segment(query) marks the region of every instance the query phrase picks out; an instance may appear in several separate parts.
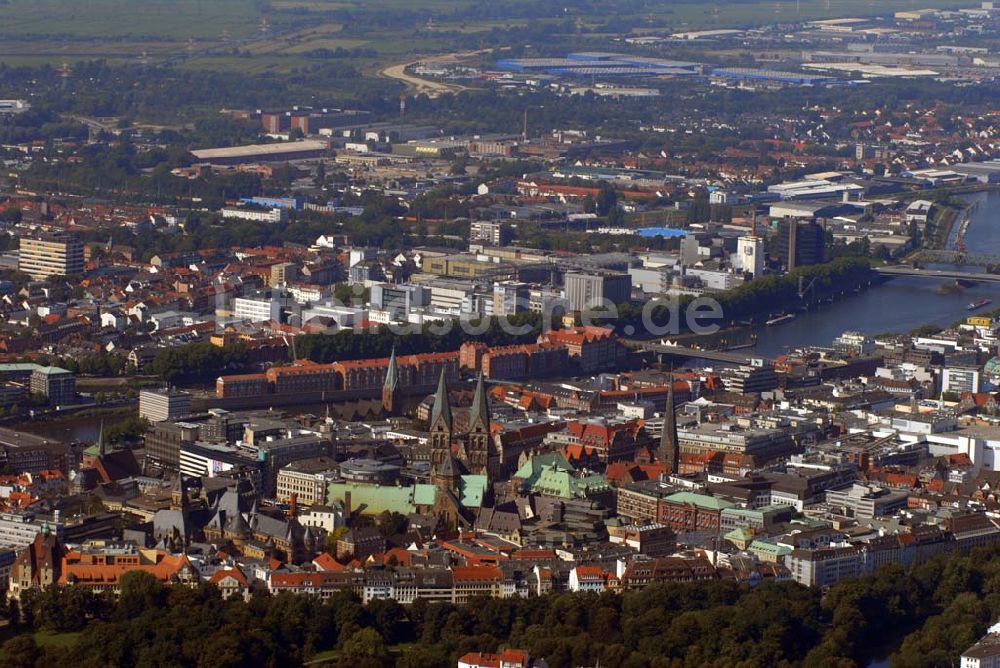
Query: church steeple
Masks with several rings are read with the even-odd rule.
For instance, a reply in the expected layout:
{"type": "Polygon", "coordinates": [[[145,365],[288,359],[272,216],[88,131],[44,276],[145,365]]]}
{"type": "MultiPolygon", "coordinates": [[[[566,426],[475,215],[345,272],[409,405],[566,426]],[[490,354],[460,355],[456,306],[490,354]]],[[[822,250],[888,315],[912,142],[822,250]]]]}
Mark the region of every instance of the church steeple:
{"type": "Polygon", "coordinates": [[[486,389],[483,375],[480,371],[470,412],[469,422],[470,432],[481,426],[485,426],[487,433],[489,429],[490,419],[490,414],[486,389]]]}
{"type": "Polygon", "coordinates": [[[183,474],[179,473],[171,493],[171,505],[173,510],[182,510],[186,511],[188,509],[189,501],[186,488],[184,484],[183,474]]]}
{"type": "Polygon", "coordinates": [[[382,391],[382,400],[383,410],[387,416],[392,416],[400,414],[400,403],[398,394],[398,390],[400,379],[395,347],[393,347],[389,362],[385,380],[382,391]]]}
{"type": "Polygon", "coordinates": [[[660,463],[669,465],[671,473],[675,474],[679,473],[679,451],[675,407],[673,373],[670,377],[666,405],[664,411],[664,420],[659,451],[660,463]]]}
{"type": "Polygon", "coordinates": [[[439,380],[439,384],[434,397],[434,403],[432,411],[430,423],[433,432],[439,424],[446,426],[449,433],[452,431],[453,423],[452,413],[450,405],[446,380],[445,370],[442,369],[439,380]]]}
{"type": "Polygon", "coordinates": [[[466,450],[470,472],[481,475],[486,475],[491,479],[495,478],[498,473],[498,458],[495,454],[491,434],[491,419],[487,392],[484,377],[480,372],[469,416],[469,426],[466,450]]]}
{"type": "Polygon", "coordinates": [[[440,466],[447,457],[452,457],[453,423],[452,415],[444,370],[442,370],[437,390],[435,394],[430,423],[430,456],[432,467],[440,466]]]}
{"type": "Polygon", "coordinates": [[[103,457],[107,454],[106,449],[104,438],[104,422],[102,418],[100,425],[97,443],[97,448],[99,456],[103,457]]]}

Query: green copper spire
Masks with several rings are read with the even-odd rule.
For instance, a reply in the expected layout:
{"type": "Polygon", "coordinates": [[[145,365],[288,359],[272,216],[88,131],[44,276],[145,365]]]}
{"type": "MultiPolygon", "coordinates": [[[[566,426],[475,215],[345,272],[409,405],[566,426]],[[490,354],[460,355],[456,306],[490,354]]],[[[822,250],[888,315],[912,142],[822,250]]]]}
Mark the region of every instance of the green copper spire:
{"type": "Polygon", "coordinates": [[[391,390],[395,390],[399,383],[399,374],[396,356],[395,347],[393,347],[389,361],[388,368],[383,389],[391,390]]]}
{"type": "Polygon", "coordinates": [[[490,415],[483,373],[480,372],[470,413],[469,425],[470,430],[481,424],[486,431],[489,431],[490,421],[490,415]]]}
{"type": "Polygon", "coordinates": [[[448,431],[451,431],[453,422],[451,409],[448,396],[448,392],[446,383],[445,370],[442,369],[437,390],[435,394],[434,404],[430,422],[432,429],[443,419],[448,431]]]}

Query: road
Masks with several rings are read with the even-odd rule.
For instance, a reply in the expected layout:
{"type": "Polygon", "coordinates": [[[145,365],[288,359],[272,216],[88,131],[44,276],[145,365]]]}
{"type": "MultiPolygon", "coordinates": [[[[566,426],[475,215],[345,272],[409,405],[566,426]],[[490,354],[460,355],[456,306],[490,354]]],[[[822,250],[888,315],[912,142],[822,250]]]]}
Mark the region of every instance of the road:
{"type": "Polygon", "coordinates": [[[685,346],[667,346],[654,341],[625,340],[625,343],[637,346],[643,350],[662,355],[694,360],[702,360],[735,365],[746,365],[751,363],[751,357],[737,352],[700,350],[685,346]]]}
{"type": "Polygon", "coordinates": [[[1000,275],[996,274],[964,272],[949,270],[923,269],[916,269],[905,267],[877,267],[872,270],[886,277],[902,276],[939,279],[945,279],[964,280],[978,282],[989,282],[993,283],[1000,282],[1000,275]]]}
{"type": "Polygon", "coordinates": [[[469,89],[464,86],[420,78],[407,73],[407,69],[422,63],[427,64],[434,63],[438,64],[459,62],[464,59],[491,52],[491,49],[468,52],[448,54],[423,58],[405,63],[388,66],[380,71],[380,76],[400,81],[407,85],[407,95],[414,95],[425,94],[429,97],[433,98],[446,93],[455,93],[469,89]]]}

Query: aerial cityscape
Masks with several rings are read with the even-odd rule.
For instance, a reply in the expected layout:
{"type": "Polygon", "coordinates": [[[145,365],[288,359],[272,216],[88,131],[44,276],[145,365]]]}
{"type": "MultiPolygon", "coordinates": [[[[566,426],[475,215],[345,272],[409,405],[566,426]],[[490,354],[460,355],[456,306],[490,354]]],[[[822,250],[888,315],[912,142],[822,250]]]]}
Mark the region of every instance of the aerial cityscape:
{"type": "Polygon", "coordinates": [[[713,0],[567,0],[561,3],[459,0],[0,0],[0,666],[266,666],[522,668],[1000,667],[1000,2],[985,0],[713,0]]]}

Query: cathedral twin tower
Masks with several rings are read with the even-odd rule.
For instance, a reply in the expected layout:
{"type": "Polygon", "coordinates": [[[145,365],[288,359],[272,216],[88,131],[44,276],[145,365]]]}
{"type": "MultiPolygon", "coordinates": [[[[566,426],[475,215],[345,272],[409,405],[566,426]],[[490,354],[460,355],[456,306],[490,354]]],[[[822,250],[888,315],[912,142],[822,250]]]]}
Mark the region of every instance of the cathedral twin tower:
{"type": "MultiPolygon", "coordinates": [[[[491,433],[491,418],[486,387],[483,375],[479,375],[469,415],[467,432],[459,436],[455,434],[453,417],[444,369],[442,369],[429,422],[430,433],[429,446],[425,452],[425,458],[429,459],[432,467],[432,477],[438,487],[449,487],[456,492],[461,475],[466,474],[486,476],[488,486],[494,482],[499,472],[499,455],[491,433]]],[[[400,381],[395,349],[390,358],[382,395],[383,410],[389,415],[397,415],[401,412],[400,381]]]]}

